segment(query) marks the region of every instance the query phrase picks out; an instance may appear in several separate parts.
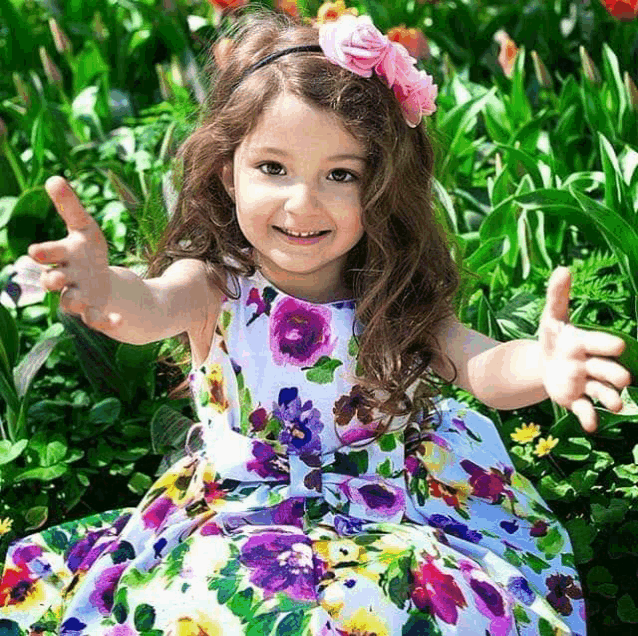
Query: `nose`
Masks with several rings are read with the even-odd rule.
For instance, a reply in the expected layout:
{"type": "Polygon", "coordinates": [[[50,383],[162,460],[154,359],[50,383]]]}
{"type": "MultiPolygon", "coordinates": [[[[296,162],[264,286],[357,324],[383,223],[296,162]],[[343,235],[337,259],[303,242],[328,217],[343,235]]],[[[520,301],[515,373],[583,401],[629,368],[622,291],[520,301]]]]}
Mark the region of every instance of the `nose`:
{"type": "Polygon", "coordinates": [[[303,180],[299,180],[294,183],[289,185],[286,189],[286,193],[284,205],[284,210],[288,212],[295,213],[301,211],[316,210],[320,204],[316,189],[313,184],[303,180]]]}

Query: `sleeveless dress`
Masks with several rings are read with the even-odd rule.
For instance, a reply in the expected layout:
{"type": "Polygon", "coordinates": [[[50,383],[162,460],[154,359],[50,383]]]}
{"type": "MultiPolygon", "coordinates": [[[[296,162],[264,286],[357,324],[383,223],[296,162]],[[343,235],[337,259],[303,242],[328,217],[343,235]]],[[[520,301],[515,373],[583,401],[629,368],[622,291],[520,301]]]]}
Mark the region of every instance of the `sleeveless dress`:
{"type": "Polygon", "coordinates": [[[438,399],[440,419],[418,411],[395,422],[379,440],[369,443],[381,421],[354,377],[359,326],[354,317],[354,300],[312,304],[278,290],[258,271],[251,277],[239,277],[239,300],[224,298],[208,359],[188,375],[199,422],[188,432],[187,454],[172,465],[151,487],[137,507],[111,511],[65,523],[11,543],[0,584],[0,635],[147,636],[266,636],[585,635],[584,602],[568,535],[526,478],[515,471],[492,421],[452,399],[438,399]],[[416,444],[405,444],[416,425],[427,428],[416,444]],[[191,449],[191,436],[199,430],[202,443],[198,452],[191,449]]]}

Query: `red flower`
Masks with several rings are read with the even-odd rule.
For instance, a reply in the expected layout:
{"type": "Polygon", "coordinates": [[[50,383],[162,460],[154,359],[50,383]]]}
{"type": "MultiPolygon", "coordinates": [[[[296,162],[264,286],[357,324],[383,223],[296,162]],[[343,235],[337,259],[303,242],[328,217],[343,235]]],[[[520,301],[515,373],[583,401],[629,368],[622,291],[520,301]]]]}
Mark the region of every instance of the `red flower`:
{"type": "Polygon", "coordinates": [[[298,17],[299,13],[297,5],[295,0],[274,0],[274,5],[276,9],[285,13],[293,17],[298,17]]]}
{"type": "Polygon", "coordinates": [[[634,19],[638,16],[638,0],[605,0],[605,5],[609,13],[614,17],[622,21],[630,21],[634,19]]]}
{"type": "Polygon", "coordinates": [[[392,41],[397,42],[403,45],[411,56],[417,59],[427,59],[430,54],[429,45],[423,33],[419,29],[413,28],[407,28],[402,24],[388,30],[387,35],[388,39],[392,41]]]}
{"type": "Polygon", "coordinates": [[[248,0],[208,0],[211,5],[217,8],[222,10],[238,8],[247,4],[248,0]]]}

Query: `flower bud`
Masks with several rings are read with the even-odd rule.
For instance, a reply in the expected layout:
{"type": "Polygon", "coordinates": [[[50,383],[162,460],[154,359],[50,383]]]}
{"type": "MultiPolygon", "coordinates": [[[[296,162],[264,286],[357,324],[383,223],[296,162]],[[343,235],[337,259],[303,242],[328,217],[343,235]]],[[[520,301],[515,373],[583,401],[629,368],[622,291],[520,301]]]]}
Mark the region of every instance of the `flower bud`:
{"type": "Polygon", "coordinates": [[[171,62],[171,76],[173,83],[181,87],[185,86],[184,70],[177,56],[173,56],[171,62]]]}
{"type": "Polygon", "coordinates": [[[499,30],[494,35],[494,39],[500,46],[500,50],[498,58],[498,62],[507,78],[512,78],[514,66],[518,50],[516,44],[504,30],[499,30]]]}
{"type": "Polygon", "coordinates": [[[30,105],[30,94],[28,88],[26,84],[22,78],[17,72],[13,72],[12,76],[15,88],[18,95],[24,104],[28,108],[30,105]]]}
{"type": "Polygon", "coordinates": [[[94,14],[95,16],[93,22],[93,28],[95,35],[98,40],[103,41],[108,37],[108,32],[105,26],[101,15],[99,11],[94,14]]]}
{"type": "Polygon", "coordinates": [[[109,169],[107,172],[107,178],[110,184],[113,188],[124,205],[129,209],[134,208],[132,209],[138,208],[141,204],[138,198],[131,189],[116,173],[109,169]]]}
{"type": "Polygon", "coordinates": [[[45,74],[50,83],[56,85],[62,85],[62,77],[60,71],[49,55],[45,47],[41,46],[39,50],[40,55],[45,74]]]}
{"type": "Polygon", "coordinates": [[[169,83],[164,69],[161,64],[156,64],[155,67],[159,82],[160,92],[161,96],[164,101],[170,101],[174,98],[174,94],[172,89],[169,83]]]}
{"type": "Polygon", "coordinates": [[[53,37],[56,50],[61,54],[72,53],[72,47],[69,39],[64,32],[59,26],[55,18],[49,18],[49,26],[53,37]]]}
{"type": "Polygon", "coordinates": [[[624,83],[629,99],[630,104],[634,112],[638,112],[638,89],[627,71],[624,71],[624,83]]]}
{"type": "Polygon", "coordinates": [[[536,77],[541,87],[549,90],[553,90],[553,80],[542,60],[534,49],[531,53],[536,77]]]}
{"type": "Polygon", "coordinates": [[[596,86],[600,85],[602,81],[600,73],[585,48],[581,44],[579,50],[583,72],[589,81],[596,86]]]}

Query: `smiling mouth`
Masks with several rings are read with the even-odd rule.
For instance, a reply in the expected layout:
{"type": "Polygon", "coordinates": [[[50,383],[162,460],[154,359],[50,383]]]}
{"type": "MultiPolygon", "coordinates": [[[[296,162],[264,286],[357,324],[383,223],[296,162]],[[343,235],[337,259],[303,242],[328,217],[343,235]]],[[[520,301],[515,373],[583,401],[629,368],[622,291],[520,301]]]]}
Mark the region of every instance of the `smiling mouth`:
{"type": "Polygon", "coordinates": [[[277,230],[283,234],[296,238],[313,238],[321,236],[328,234],[331,231],[329,230],[320,231],[315,233],[310,233],[294,234],[276,226],[272,226],[277,230]]]}

